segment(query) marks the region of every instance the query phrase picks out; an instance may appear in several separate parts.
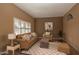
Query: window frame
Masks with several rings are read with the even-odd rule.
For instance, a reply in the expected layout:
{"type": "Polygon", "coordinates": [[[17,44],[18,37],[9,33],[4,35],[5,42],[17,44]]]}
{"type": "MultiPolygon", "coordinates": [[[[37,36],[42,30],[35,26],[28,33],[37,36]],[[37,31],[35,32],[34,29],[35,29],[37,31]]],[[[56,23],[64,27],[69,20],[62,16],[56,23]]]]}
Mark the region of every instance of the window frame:
{"type": "Polygon", "coordinates": [[[20,34],[27,33],[31,32],[31,22],[24,21],[21,19],[14,17],[13,21],[14,19],[14,27],[13,25],[14,29],[14,33],[17,35],[20,34]],[[18,26],[18,28],[16,24],[20,25],[18,26]],[[16,31],[17,29],[18,31],[19,32],[16,31]],[[23,28],[22,26],[23,24],[23,28]],[[17,21],[17,22],[16,23],[16,21],[17,21]],[[29,25],[29,26],[28,27],[28,25],[29,25]]]}

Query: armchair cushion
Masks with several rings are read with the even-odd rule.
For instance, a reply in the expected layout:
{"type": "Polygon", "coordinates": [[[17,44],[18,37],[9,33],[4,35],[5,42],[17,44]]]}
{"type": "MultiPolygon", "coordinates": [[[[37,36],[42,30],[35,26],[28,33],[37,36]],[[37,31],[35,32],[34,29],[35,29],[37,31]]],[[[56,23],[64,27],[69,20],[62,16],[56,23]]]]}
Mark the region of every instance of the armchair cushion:
{"type": "Polygon", "coordinates": [[[50,34],[50,32],[46,32],[42,35],[45,36],[49,36],[50,34]]]}
{"type": "Polygon", "coordinates": [[[37,36],[35,32],[32,32],[31,35],[33,36],[37,36]]]}
{"type": "Polygon", "coordinates": [[[46,32],[45,35],[50,35],[50,32],[46,32]]]}

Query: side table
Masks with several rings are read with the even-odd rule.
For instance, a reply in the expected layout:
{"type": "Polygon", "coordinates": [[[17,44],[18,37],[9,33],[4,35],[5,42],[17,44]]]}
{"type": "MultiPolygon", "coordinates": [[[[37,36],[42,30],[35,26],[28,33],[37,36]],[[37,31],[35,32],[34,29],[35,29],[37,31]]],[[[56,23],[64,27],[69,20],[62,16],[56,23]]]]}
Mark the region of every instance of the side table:
{"type": "Polygon", "coordinates": [[[18,45],[11,46],[7,46],[7,53],[10,49],[13,53],[13,56],[16,49],[20,49],[20,44],[16,44],[18,45]]]}

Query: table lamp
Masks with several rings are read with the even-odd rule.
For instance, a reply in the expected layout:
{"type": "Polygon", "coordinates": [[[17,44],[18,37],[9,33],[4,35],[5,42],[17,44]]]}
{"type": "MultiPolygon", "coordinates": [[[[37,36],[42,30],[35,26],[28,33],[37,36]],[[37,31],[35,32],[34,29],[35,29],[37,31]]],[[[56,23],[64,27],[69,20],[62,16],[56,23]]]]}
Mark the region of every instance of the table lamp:
{"type": "Polygon", "coordinates": [[[16,39],[16,34],[12,33],[8,34],[8,39],[11,40],[11,46],[13,46],[13,40],[16,39]]]}

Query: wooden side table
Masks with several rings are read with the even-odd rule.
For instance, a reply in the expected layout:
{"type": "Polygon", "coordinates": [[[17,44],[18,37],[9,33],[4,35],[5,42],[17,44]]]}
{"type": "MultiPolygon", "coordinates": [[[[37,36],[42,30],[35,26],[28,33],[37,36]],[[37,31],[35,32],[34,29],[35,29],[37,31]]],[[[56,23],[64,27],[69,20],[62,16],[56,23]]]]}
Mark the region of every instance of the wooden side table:
{"type": "Polygon", "coordinates": [[[10,49],[13,53],[13,56],[16,49],[20,49],[20,44],[18,44],[14,46],[7,46],[7,53],[10,49]]]}

